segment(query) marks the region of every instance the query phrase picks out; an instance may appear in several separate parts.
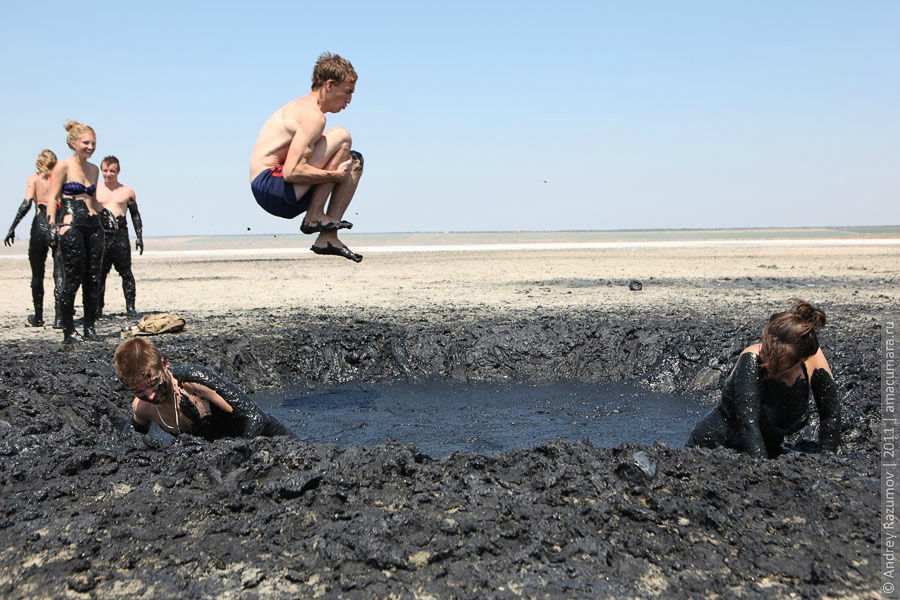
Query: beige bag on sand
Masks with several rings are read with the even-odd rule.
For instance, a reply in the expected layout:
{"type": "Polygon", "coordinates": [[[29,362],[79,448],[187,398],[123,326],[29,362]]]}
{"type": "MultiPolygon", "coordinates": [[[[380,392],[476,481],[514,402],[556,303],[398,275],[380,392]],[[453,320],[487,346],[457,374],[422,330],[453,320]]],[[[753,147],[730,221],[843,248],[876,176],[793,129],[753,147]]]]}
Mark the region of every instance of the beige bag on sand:
{"type": "Polygon", "coordinates": [[[125,338],[135,336],[142,336],[157,335],[163,333],[177,333],[184,329],[186,322],[175,313],[154,313],[142,317],[137,325],[121,332],[120,337],[125,338]]]}

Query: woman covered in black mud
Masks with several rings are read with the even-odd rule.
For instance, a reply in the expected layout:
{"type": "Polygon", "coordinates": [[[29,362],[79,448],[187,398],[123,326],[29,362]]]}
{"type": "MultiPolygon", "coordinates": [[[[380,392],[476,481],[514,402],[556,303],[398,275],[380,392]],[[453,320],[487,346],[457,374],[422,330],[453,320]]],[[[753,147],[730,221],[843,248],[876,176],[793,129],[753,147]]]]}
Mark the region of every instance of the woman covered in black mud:
{"type": "Polygon", "coordinates": [[[812,392],[819,415],[819,450],[837,451],[840,441],[840,409],[835,382],[827,361],[819,345],[816,330],[826,324],[826,315],[820,308],[798,299],[792,299],[794,306],[789,310],[772,315],[764,327],[760,342],[744,349],[724,386],[721,399],[715,408],[694,427],[687,446],[716,447],[722,446],[758,457],[774,457],[784,452],[783,444],[785,437],[799,431],[808,423],[809,415],[808,395],[812,392]]]}
{"type": "MultiPolygon", "coordinates": [[[[68,146],[74,151],[74,156],[57,163],[52,172],[51,187],[51,200],[47,208],[52,228],[58,228],[57,236],[60,256],[63,263],[63,286],[60,296],[60,311],[65,344],[83,341],[74,328],[74,303],[79,286],[83,287],[84,310],[83,325],[84,337],[88,339],[100,339],[95,330],[104,238],[101,216],[104,210],[95,197],[99,168],[88,161],[96,147],[96,134],[90,126],[70,120],[65,126],[68,146]]],[[[108,217],[113,216],[106,210],[108,217]]]]}
{"type": "MultiPolygon", "coordinates": [[[[28,254],[32,275],[31,285],[34,313],[26,318],[31,327],[41,327],[43,323],[44,278],[46,258],[50,249],[52,238],[48,216],[48,205],[50,201],[50,190],[51,172],[57,162],[57,156],[50,149],[44,149],[39,154],[35,163],[36,172],[29,175],[26,181],[25,198],[20,206],[4,241],[4,245],[11,246],[15,239],[15,230],[34,202],[35,212],[31,227],[28,254]]],[[[58,299],[61,284],[61,269],[54,251],[54,272],[55,288],[54,297],[58,299]]],[[[56,304],[57,311],[55,327],[59,317],[57,299],[56,304]]]]}
{"type": "Polygon", "coordinates": [[[264,412],[239,388],[210,369],[197,365],[169,365],[168,360],[162,357],[152,342],[136,336],[121,343],[114,354],[114,368],[119,378],[135,395],[132,405],[132,428],[140,433],[147,434],[152,422],[174,437],[185,432],[212,440],[225,437],[293,436],[280,422],[264,412]]]}

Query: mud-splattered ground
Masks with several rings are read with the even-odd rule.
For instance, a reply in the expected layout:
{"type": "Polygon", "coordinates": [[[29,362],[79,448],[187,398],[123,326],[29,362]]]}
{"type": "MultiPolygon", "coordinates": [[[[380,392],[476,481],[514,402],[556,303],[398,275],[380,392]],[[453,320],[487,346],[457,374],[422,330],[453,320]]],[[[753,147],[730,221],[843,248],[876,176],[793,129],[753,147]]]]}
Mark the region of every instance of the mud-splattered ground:
{"type": "MultiPolygon", "coordinates": [[[[304,384],[445,378],[527,381],[633,381],[667,393],[700,392],[714,402],[716,389],[743,347],[754,340],[767,315],[799,292],[822,305],[832,322],[821,337],[840,384],[844,445],[839,455],[797,453],[764,462],[726,451],[626,445],[612,449],[557,443],[488,456],[458,453],[435,460],[395,441],[364,449],[311,444],[290,438],[207,442],[184,435],[170,445],[128,431],[128,398],[109,365],[117,331],[129,324],[118,314],[99,322],[106,340],[65,350],[51,330],[36,334],[4,327],[0,369],[0,597],[147,598],[346,597],[350,598],[877,597],[880,565],[877,437],[880,415],[878,352],[881,319],[897,307],[896,274],[871,275],[865,281],[792,278],[750,296],[744,279],[670,278],[666,303],[642,304],[634,294],[654,293],[648,280],[642,293],[614,286],[624,300],[597,308],[556,302],[543,307],[431,304],[394,310],[379,306],[222,310],[214,320],[177,305],[190,324],[185,332],[156,339],[171,361],[207,364],[249,391],[304,384]],[[635,464],[637,451],[657,469],[651,479],[635,464]]],[[[522,279],[520,285],[548,296],[581,293],[568,274],[561,281],[522,279]]]]}

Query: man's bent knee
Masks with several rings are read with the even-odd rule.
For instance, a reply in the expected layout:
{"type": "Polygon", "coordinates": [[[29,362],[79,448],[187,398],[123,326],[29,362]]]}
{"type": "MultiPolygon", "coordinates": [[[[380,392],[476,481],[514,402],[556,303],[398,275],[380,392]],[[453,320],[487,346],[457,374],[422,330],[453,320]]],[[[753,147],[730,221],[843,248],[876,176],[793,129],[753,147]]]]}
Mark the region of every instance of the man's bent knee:
{"type": "Polygon", "coordinates": [[[339,126],[335,126],[330,129],[324,134],[330,144],[352,144],[352,137],[350,133],[346,128],[339,126]]]}

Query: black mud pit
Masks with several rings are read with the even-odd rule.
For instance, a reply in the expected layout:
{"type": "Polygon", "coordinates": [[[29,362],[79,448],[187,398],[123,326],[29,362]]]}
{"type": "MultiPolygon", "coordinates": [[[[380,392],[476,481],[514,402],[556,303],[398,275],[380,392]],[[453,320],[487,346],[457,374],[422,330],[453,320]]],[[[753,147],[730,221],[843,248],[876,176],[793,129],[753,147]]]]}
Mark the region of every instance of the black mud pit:
{"type": "MultiPolygon", "coordinates": [[[[860,317],[828,328],[822,339],[841,386],[844,444],[841,454],[793,454],[762,462],[727,451],[624,444],[610,449],[583,442],[556,442],[488,455],[460,453],[433,459],[415,447],[394,441],[365,449],[282,438],[208,442],[185,435],[170,444],[128,431],[128,398],[109,365],[115,341],[85,344],[72,351],[44,342],[9,342],[0,349],[0,537],[0,596],[7,598],[56,597],[358,597],[694,597],[874,595],[879,564],[877,428],[879,421],[877,323],[860,317]]],[[[719,382],[762,325],[759,319],[581,312],[563,315],[483,318],[453,313],[417,320],[235,314],[157,341],[171,361],[205,364],[251,392],[273,391],[299,381],[312,390],[353,381],[374,383],[423,380],[608,383],[629,382],[660,393],[697,394],[711,405],[719,382]]]]}
{"type": "Polygon", "coordinates": [[[373,446],[391,439],[401,443],[411,443],[424,454],[435,459],[458,451],[486,454],[520,449],[557,441],[586,441],[597,447],[615,447],[625,443],[653,444],[656,440],[676,447],[685,444],[694,425],[711,409],[695,395],[681,396],[652,391],[640,386],[618,383],[585,383],[581,382],[523,383],[432,379],[427,381],[377,383],[354,382],[335,386],[322,386],[312,391],[294,388],[256,394],[258,404],[304,440],[316,443],[335,443],[341,446],[373,446]]]}

